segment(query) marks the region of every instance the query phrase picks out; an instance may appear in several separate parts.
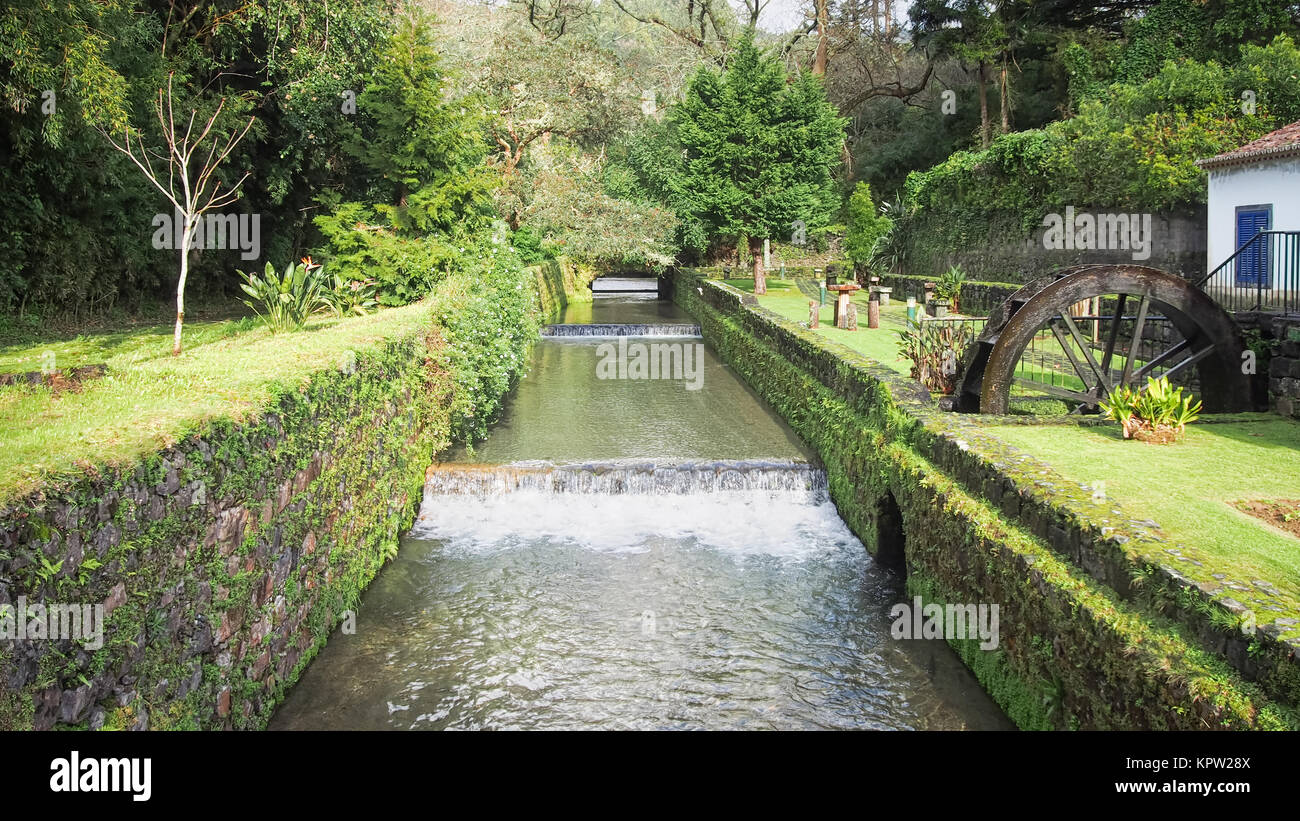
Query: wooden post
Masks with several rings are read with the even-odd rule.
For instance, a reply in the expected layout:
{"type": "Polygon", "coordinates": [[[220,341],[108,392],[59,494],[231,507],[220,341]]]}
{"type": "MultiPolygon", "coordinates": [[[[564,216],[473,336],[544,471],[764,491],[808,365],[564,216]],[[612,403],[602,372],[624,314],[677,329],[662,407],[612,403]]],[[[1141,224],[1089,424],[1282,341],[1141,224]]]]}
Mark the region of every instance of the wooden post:
{"type": "Polygon", "coordinates": [[[838,295],[836,316],[836,324],[838,328],[847,329],[847,318],[851,303],[850,291],[846,290],[841,290],[838,295]]]}

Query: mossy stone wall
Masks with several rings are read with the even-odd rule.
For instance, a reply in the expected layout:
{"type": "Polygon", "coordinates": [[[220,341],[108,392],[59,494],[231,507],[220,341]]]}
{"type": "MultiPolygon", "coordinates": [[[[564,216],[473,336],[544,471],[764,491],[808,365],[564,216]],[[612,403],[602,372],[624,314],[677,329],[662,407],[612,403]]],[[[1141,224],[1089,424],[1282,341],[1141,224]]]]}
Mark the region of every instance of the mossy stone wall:
{"type": "MultiPolygon", "coordinates": [[[[948,428],[928,395],[914,383],[759,306],[753,297],[687,270],[674,272],[674,299],[699,320],[704,335],[726,361],[817,451],[826,466],[831,494],[841,515],[874,555],[896,543],[893,511],[900,513],[909,592],[936,603],[999,603],[1002,641],[997,650],[981,651],[974,640],[950,642],[1009,716],[1021,727],[1123,729],[1296,728],[1294,666],[1282,656],[1245,674],[1212,646],[1238,627],[1204,627],[1179,619],[1180,612],[1164,595],[1140,596],[1113,574],[1122,569],[1125,578],[1151,576],[1154,590],[1181,583],[1175,574],[1159,578],[1148,568],[1105,560],[1125,555],[1126,530],[1093,531],[1030,478],[1000,469],[996,460],[976,451],[965,431],[948,428]]],[[[1189,612],[1201,601],[1179,587],[1189,612]]],[[[1279,654],[1291,648],[1277,641],[1279,654]]]]}

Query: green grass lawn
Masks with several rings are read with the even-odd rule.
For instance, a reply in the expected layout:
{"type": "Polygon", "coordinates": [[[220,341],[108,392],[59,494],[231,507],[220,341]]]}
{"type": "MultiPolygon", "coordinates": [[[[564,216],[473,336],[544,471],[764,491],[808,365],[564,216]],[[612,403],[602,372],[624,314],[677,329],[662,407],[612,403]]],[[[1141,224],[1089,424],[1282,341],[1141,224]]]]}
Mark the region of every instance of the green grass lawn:
{"type": "Polygon", "coordinates": [[[34,488],[43,476],[73,471],[90,459],[96,464],[124,464],[173,443],[203,421],[223,416],[239,419],[261,408],[270,397],[276,384],[302,385],[314,370],[343,365],[348,350],[357,350],[380,339],[413,331],[428,319],[428,305],[421,303],[354,318],[314,320],[301,332],[273,334],[267,327],[246,322],[218,321],[185,327],[185,352],[171,357],[171,329],[154,327],[92,335],[52,344],[37,343],[0,349],[0,357],[15,370],[39,369],[42,351],[55,350],[60,368],[93,362],[108,362],[107,375],[84,383],[80,391],[53,392],[46,386],[14,385],[0,389],[0,504],[34,488]]]}
{"type": "MultiPolygon", "coordinates": [[[[881,327],[873,330],[867,328],[867,293],[865,289],[854,294],[853,301],[858,307],[859,330],[848,331],[833,327],[833,294],[828,295],[826,305],[819,311],[819,326],[815,332],[828,339],[844,345],[906,376],[910,373],[910,364],[899,357],[898,332],[906,327],[906,308],[903,302],[893,301],[881,310],[881,327]]],[[[800,292],[792,280],[769,279],[767,281],[768,293],[757,298],[761,306],[793,321],[807,323],[809,316],[809,297],[800,292]]],[[[725,280],[726,284],[748,293],[753,293],[753,280],[725,280]]]]}
{"type": "MultiPolygon", "coordinates": [[[[1134,518],[1154,520],[1170,539],[1204,551],[1231,577],[1251,581],[1258,578],[1273,583],[1295,605],[1300,603],[1300,540],[1234,509],[1230,502],[1243,499],[1300,498],[1300,422],[1263,416],[1257,421],[1190,425],[1184,442],[1163,446],[1122,440],[1118,427],[1033,426],[1003,425],[986,428],[989,433],[1041,459],[1067,478],[1084,485],[1104,481],[1106,493],[1134,518]]],[[[906,306],[898,301],[883,309],[880,330],[865,329],[866,290],[854,294],[859,307],[860,330],[851,332],[830,327],[832,309],[829,303],[821,310],[819,333],[905,375],[909,365],[898,357],[897,334],[906,324],[906,306]]],[[[768,294],[758,297],[760,305],[793,321],[807,323],[809,298],[790,280],[768,280],[768,294]]],[[[1055,377],[1057,384],[1081,387],[1067,364],[1055,377]]],[[[752,280],[726,280],[728,285],[752,294],[752,280]]],[[[1021,363],[1036,378],[1048,378],[1037,363],[1021,363]]],[[[1047,413],[1061,414],[1067,406],[1057,402],[1047,413]]],[[[1013,395],[1023,396],[1033,389],[1013,386],[1013,395]]],[[[1122,358],[1117,357],[1112,367],[1122,368],[1122,358]]]]}
{"type": "MultiPolygon", "coordinates": [[[[103,362],[118,368],[171,354],[173,329],[172,325],[153,325],[80,335],[52,340],[0,346],[0,373],[15,373],[40,371],[49,354],[53,354],[53,365],[58,370],[103,362]]],[[[191,349],[257,328],[255,320],[225,320],[187,321],[184,327],[184,348],[191,349]]]]}
{"type": "Polygon", "coordinates": [[[1076,483],[1104,482],[1106,494],[1117,501],[1129,515],[1154,520],[1170,538],[1208,552],[1235,578],[1267,580],[1300,602],[1300,540],[1232,508],[1233,499],[1300,498],[1300,423],[1280,418],[1267,418],[1254,422],[1190,425],[1185,440],[1168,446],[1122,440],[1118,427],[1066,427],[996,426],[986,429],[993,435],[1034,455],[1076,483]]]}

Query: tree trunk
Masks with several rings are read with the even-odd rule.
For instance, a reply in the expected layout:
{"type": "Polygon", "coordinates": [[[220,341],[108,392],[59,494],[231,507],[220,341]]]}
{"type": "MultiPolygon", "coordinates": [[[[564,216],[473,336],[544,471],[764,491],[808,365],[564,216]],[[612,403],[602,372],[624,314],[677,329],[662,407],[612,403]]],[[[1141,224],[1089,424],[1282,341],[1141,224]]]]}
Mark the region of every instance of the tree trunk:
{"type": "Polygon", "coordinates": [[[749,238],[749,247],[753,261],[754,295],[761,295],[766,294],[765,269],[763,264],[762,251],[762,246],[763,240],[756,238],[749,238]]]}
{"type": "Polygon", "coordinates": [[[812,73],[816,75],[822,75],[826,73],[827,62],[828,34],[827,30],[829,25],[828,6],[828,0],[815,0],[815,5],[818,34],[818,40],[812,69],[812,73]]]}
{"type": "Polygon", "coordinates": [[[1007,134],[1010,130],[1010,109],[1008,79],[1008,72],[1006,56],[1004,53],[1001,69],[1000,85],[1001,134],[1007,134]]]}
{"type": "Polygon", "coordinates": [[[981,142],[983,150],[989,148],[991,141],[991,126],[988,107],[987,82],[987,65],[982,60],[979,64],[978,81],[978,87],[981,117],[981,142]]]}
{"type": "Polygon", "coordinates": [[[184,215],[184,225],[181,242],[180,257],[180,272],[177,289],[176,300],[177,309],[173,343],[173,355],[179,355],[182,350],[182,334],[184,311],[184,291],[186,283],[188,270],[188,252],[193,232],[193,219],[188,215],[184,215]]]}

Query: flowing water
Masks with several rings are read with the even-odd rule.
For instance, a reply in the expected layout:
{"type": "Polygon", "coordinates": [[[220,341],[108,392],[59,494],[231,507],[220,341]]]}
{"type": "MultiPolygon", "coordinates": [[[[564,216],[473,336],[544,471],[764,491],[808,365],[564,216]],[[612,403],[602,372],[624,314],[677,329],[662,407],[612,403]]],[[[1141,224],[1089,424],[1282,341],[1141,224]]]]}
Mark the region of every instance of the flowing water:
{"type": "MultiPolygon", "coordinates": [[[[700,387],[687,378],[600,378],[603,336],[547,336],[537,345],[533,363],[487,442],[450,454],[431,470],[418,521],[397,555],[364,594],[354,634],[336,633],[277,711],[272,729],[493,729],[1008,728],[1010,724],[943,642],[892,640],[888,609],[906,598],[899,578],[877,567],[826,497],[825,477],[799,439],[705,346],[695,360],[700,387]]],[[[650,296],[621,293],[567,311],[563,324],[689,325],[679,308],[650,296]]],[[[629,343],[699,345],[699,339],[648,336],[629,343]]]]}

